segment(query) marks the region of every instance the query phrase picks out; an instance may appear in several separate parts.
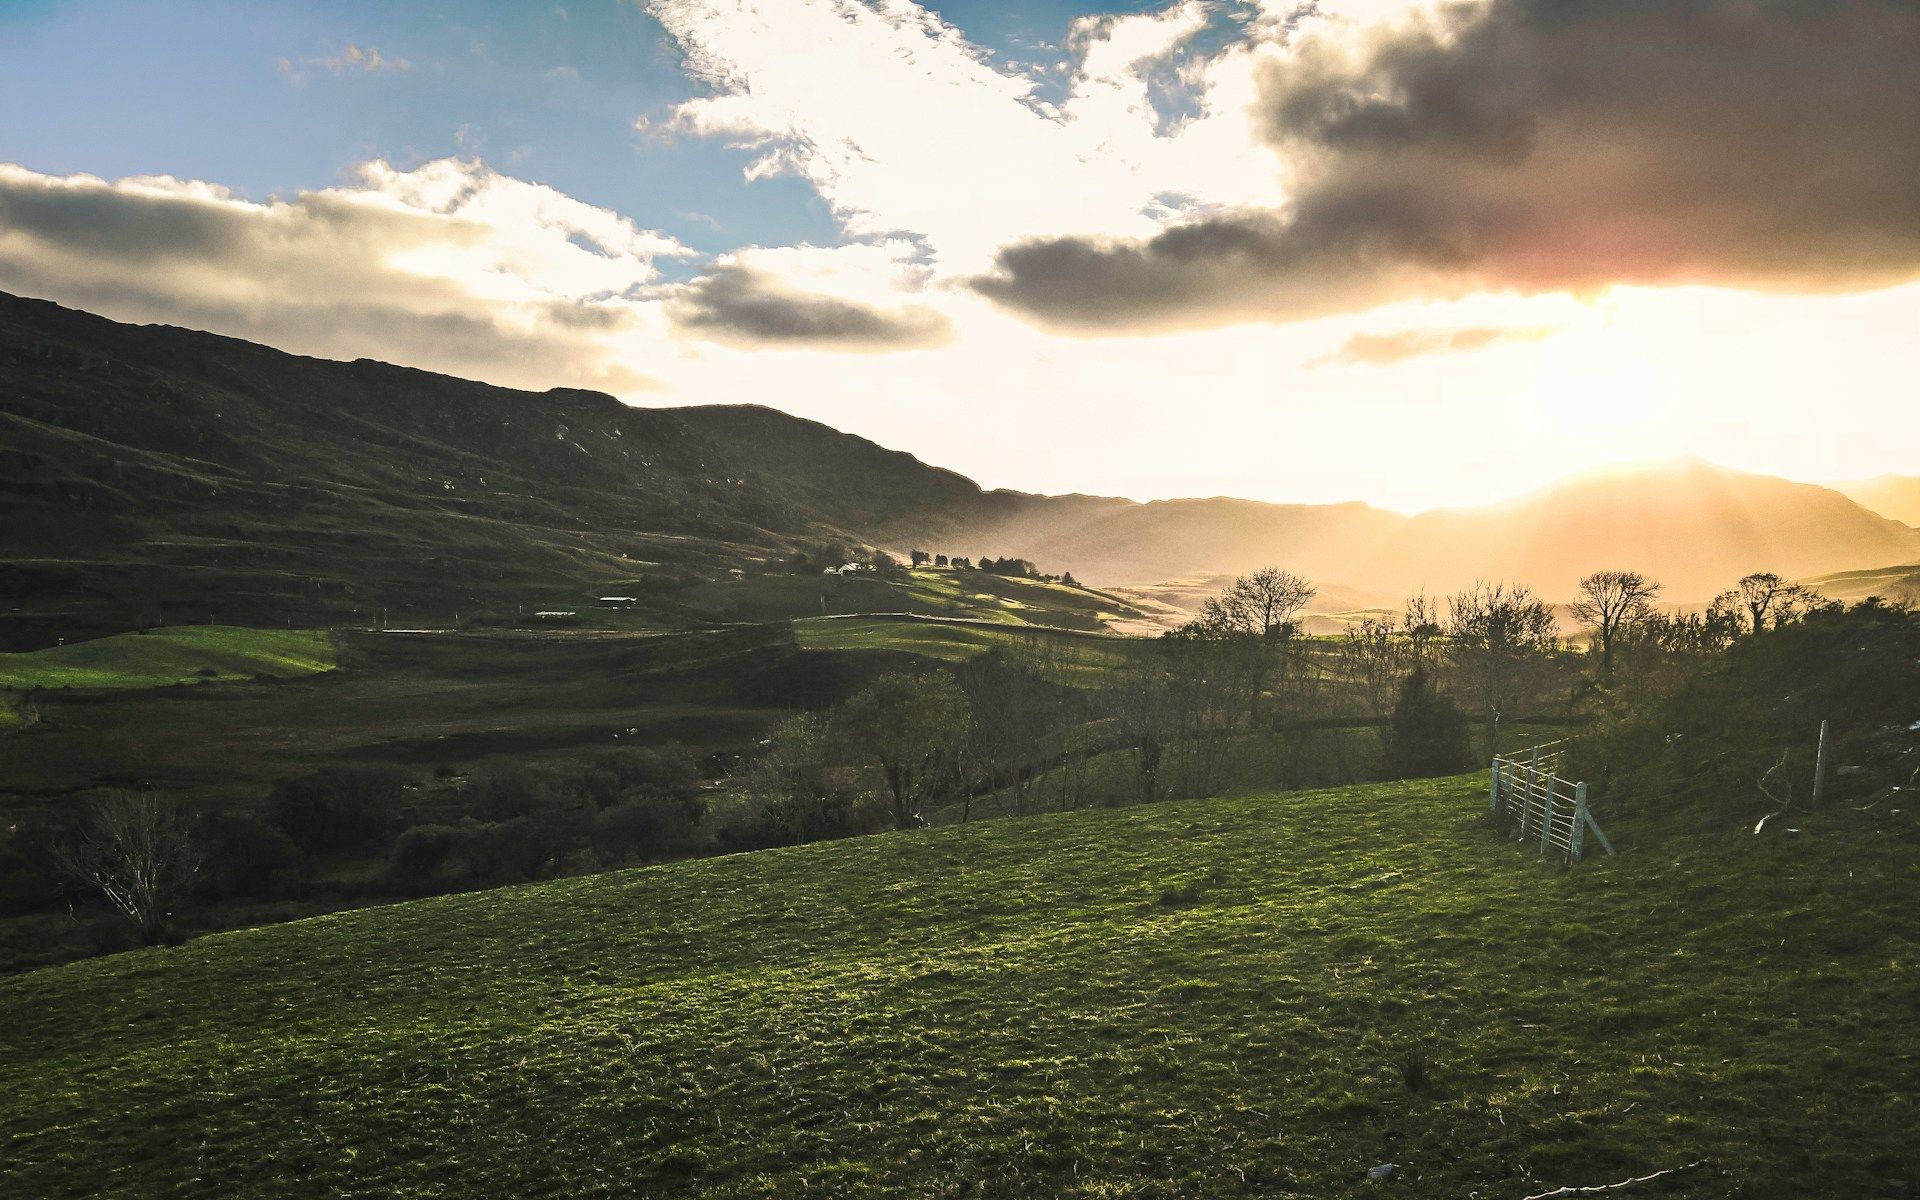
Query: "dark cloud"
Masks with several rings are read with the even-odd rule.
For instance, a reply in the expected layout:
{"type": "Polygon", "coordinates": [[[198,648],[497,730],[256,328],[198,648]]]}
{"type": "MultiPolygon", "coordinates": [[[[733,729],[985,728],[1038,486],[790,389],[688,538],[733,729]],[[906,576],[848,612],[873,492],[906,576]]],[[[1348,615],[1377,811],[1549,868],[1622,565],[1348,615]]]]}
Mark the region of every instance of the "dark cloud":
{"type": "Polygon", "coordinates": [[[668,307],[678,325],[721,340],[753,344],[814,345],[844,349],[883,350],[916,348],[944,343],[951,335],[948,319],[931,309],[911,307],[883,310],[837,297],[790,291],[764,273],[739,265],[723,265],[680,289],[668,307]]]}
{"type": "Polygon", "coordinates": [[[1920,8],[1913,0],[1484,0],[1379,35],[1359,53],[1309,38],[1262,76],[1258,109],[1264,135],[1292,165],[1291,202],[1283,211],[1218,214],[1137,242],[1061,237],[1008,247],[978,290],[1046,322],[1092,332],[1318,316],[1396,299],[1458,295],[1480,290],[1587,290],[1611,284],[1714,284],[1766,290],[1823,291],[1885,286],[1920,274],[1920,8]]]}

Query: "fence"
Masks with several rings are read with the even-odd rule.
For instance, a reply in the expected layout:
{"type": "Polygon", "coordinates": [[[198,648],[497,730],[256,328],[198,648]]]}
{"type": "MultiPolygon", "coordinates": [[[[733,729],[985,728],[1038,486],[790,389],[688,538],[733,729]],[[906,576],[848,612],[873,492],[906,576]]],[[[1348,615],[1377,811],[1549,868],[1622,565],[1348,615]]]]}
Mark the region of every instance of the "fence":
{"type": "Polygon", "coordinates": [[[1614,848],[1588,809],[1586,783],[1563,779],[1559,772],[1561,751],[1556,741],[1529,748],[1513,756],[1494,757],[1488,811],[1506,814],[1514,823],[1517,840],[1539,839],[1541,854],[1560,851],[1570,863],[1581,860],[1587,834],[1591,833],[1610,856],[1614,848]]]}

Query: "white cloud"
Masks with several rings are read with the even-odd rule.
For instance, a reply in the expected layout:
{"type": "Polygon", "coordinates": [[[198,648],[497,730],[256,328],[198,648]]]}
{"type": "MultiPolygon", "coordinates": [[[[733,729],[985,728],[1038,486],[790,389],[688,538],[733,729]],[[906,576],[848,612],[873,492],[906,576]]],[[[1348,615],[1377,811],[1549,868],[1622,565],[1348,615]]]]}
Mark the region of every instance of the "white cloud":
{"type": "Polygon", "coordinates": [[[669,130],[724,139],[762,150],[749,175],[795,173],[813,184],[855,238],[907,235],[925,240],[942,275],[955,276],[983,269],[999,246],[1019,238],[1072,231],[1138,236],[1152,233],[1163,196],[1204,194],[1204,202],[1241,203],[1252,193],[1271,200],[1272,161],[1251,136],[1237,98],[1251,94],[1249,48],[1230,53],[1190,75],[1199,111],[1171,129],[1162,129],[1146,80],[1205,27],[1208,7],[1188,0],[1157,14],[1080,22],[1070,38],[1078,61],[1065,102],[1055,109],[1038,98],[1034,80],[999,69],[957,30],[908,0],[828,0],[762,5],[749,0],[654,0],[649,8],[684,49],[688,71],[713,93],[678,106],[669,130]]]}
{"type": "Polygon", "coordinates": [[[83,307],[120,319],[169,321],[260,340],[292,351],[338,357],[375,357],[522,386],[582,385],[630,392],[649,386],[643,371],[627,358],[636,331],[664,334],[665,322],[644,294],[658,281],[655,258],[688,253],[675,240],[546,187],[500,175],[477,162],[443,159],[406,172],[380,161],[364,164],[349,184],[258,204],[211,183],[139,176],[111,182],[85,175],[58,177],[0,164],[0,287],[83,307]]]}

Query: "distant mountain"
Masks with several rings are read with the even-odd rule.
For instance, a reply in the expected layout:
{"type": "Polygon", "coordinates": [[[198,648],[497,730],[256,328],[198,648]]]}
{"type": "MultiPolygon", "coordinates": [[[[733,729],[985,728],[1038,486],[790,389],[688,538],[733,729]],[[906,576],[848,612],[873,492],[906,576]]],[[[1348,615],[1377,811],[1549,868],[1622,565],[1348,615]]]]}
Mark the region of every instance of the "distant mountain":
{"type": "Polygon", "coordinates": [[[1879,515],[1913,526],[1920,526],[1920,476],[1906,476],[1887,474],[1868,479],[1833,483],[1829,485],[1879,515]]]}
{"type": "Polygon", "coordinates": [[[1851,603],[1875,596],[1890,602],[1920,605],[1920,561],[1886,568],[1844,572],[1799,580],[1827,598],[1851,603]]]}
{"type": "Polygon", "coordinates": [[[41,641],[48,632],[107,631],[157,619],[295,624],[354,619],[445,620],[455,613],[576,603],[602,587],[669,597],[676,582],[774,566],[823,540],[971,555],[1017,555],[1099,585],[1140,585],[1280,564],[1320,581],[1342,610],[1394,602],[1416,587],[1442,591],[1482,578],[1520,579],[1559,599],[1590,569],[1632,567],[1663,579],[1673,600],[1705,598],[1752,569],[1806,576],[1920,561],[1920,532],[1869,512],[1834,490],[1690,462],[1580,478],[1501,506],[1402,516],[1362,504],[1284,505],[1220,498],[1153,502],[984,490],[967,478],[821,424],[753,405],[636,409],[594,392],[520,392],[365,360],[346,363],[300,357],[230,338],[165,327],[124,325],[43,302],[0,296],[0,644],[41,641]]]}
{"type": "Polygon", "coordinates": [[[1706,599],[1751,570],[1802,576],[1910,561],[1920,556],[1920,532],[1870,512],[1831,489],[1687,460],[1582,476],[1499,506],[1434,511],[1409,517],[1361,505],[1278,505],[1226,499],[1168,501],[1125,506],[1083,518],[1076,513],[1041,531],[1030,515],[1002,539],[1035,561],[1071,564],[1077,574],[1093,582],[1120,584],[1214,572],[1242,572],[1271,562],[1351,589],[1349,594],[1389,603],[1414,588],[1442,592],[1494,577],[1523,581],[1552,598],[1570,597],[1580,576],[1597,569],[1637,569],[1662,580],[1673,600],[1706,599]]]}

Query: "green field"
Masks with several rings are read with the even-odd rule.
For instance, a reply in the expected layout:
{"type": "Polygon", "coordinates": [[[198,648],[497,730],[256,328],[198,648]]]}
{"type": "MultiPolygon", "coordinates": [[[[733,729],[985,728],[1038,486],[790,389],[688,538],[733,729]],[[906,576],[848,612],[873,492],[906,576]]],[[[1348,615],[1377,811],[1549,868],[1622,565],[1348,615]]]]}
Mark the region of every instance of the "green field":
{"type": "Polygon", "coordinates": [[[701,584],[679,595],[680,602],[696,612],[719,618],[764,622],[832,615],[898,613],[971,619],[1008,625],[1088,630],[1100,630],[1106,622],[1140,615],[1137,610],[1111,594],[1049,581],[1004,576],[973,570],[921,567],[892,576],[861,574],[842,577],[810,574],[769,575],[701,584]]]}
{"type": "Polygon", "coordinates": [[[1779,837],[1621,825],[1621,856],[1559,870],[1480,823],[1483,778],[1077,813],[856,839],[362,910],[51,968],[1,981],[0,1194],[38,1197],[163,1195],[510,1196],[1512,1196],[1711,1159],[1689,1196],[1891,1195],[1916,1175],[1916,815],[1838,810],[1779,837]],[[1398,1164],[1385,1185],[1364,1182],[1369,1166],[1398,1164]]]}
{"type": "Polygon", "coordinates": [[[146,688],[201,681],[300,676],[332,670],[337,661],[331,636],[324,631],[257,629],[214,625],[184,626],[123,634],[30,652],[0,653],[0,689],[74,688],[146,688]]]}
{"type": "Polygon", "coordinates": [[[955,663],[990,650],[1001,650],[1017,658],[1044,655],[1059,668],[1063,678],[1077,686],[1098,683],[1112,667],[1121,665],[1138,643],[1114,637],[1059,630],[911,617],[827,618],[793,621],[796,642],[803,649],[825,651],[898,651],[955,663]]]}

